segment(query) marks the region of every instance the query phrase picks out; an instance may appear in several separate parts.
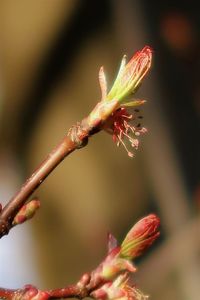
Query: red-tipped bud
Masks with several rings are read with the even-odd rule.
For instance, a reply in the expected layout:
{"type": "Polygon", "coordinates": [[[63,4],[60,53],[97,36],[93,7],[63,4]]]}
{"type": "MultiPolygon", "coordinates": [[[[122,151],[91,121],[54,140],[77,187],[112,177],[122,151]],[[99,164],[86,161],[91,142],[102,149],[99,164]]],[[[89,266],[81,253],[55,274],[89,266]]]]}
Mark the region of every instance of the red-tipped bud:
{"type": "MultiPolygon", "coordinates": [[[[92,289],[96,286],[103,282],[113,281],[117,276],[123,272],[134,272],[137,270],[131,260],[139,255],[147,248],[151,245],[153,241],[157,238],[159,234],[158,229],[160,223],[159,218],[155,215],[152,214],[140,220],[129,232],[125,238],[121,246],[117,246],[117,242],[112,235],[109,235],[109,249],[110,251],[106,257],[103,261],[91,274],[90,282],[88,287],[92,289]]],[[[100,293],[103,298],[104,292],[100,289],[100,293]]],[[[134,299],[143,299],[135,297],[134,299]]],[[[97,294],[94,296],[98,298],[97,294]]],[[[136,294],[137,290],[134,290],[136,294]]]]}
{"type": "Polygon", "coordinates": [[[138,88],[144,77],[147,73],[150,68],[152,59],[152,50],[149,46],[145,46],[142,50],[137,52],[126,65],[126,56],[123,57],[119,71],[116,79],[109,93],[106,98],[107,100],[118,99],[121,104],[125,101],[130,94],[134,94],[138,88]]]}
{"type": "Polygon", "coordinates": [[[159,224],[160,226],[160,221],[158,217],[153,214],[151,214],[138,221],[129,232],[125,238],[121,246],[121,256],[130,259],[132,259],[142,254],[156,239],[159,235],[160,234],[158,230],[159,224]]]}
{"type": "Polygon", "coordinates": [[[16,225],[21,224],[28,220],[32,218],[36,212],[36,211],[40,206],[40,201],[38,199],[34,199],[24,205],[23,206],[16,215],[13,221],[13,225],[16,225]]]}

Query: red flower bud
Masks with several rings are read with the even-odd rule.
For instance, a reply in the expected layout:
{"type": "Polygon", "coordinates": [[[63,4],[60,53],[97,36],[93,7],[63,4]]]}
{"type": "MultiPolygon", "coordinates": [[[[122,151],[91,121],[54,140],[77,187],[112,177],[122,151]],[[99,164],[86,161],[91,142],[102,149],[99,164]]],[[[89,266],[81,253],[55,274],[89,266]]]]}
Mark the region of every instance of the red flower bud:
{"type": "Polygon", "coordinates": [[[127,64],[126,63],[126,56],[123,57],[119,71],[116,79],[110,91],[106,97],[107,100],[118,99],[121,105],[124,101],[125,101],[130,94],[135,94],[142,80],[149,70],[151,66],[152,58],[152,50],[149,46],[145,46],[142,50],[135,53],[135,54],[127,64]]]}
{"type": "Polygon", "coordinates": [[[156,239],[159,235],[160,233],[158,230],[159,224],[160,226],[160,221],[158,217],[154,214],[150,214],[139,221],[134,225],[125,238],[121,246],[121,256],[127,258],[132,259],[142,254],[156,239]]]}

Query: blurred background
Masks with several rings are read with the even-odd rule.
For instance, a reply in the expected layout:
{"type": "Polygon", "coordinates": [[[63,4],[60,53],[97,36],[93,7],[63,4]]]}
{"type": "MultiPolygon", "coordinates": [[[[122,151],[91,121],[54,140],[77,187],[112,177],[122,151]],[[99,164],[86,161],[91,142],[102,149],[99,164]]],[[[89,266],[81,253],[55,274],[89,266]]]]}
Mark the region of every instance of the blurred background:
{"type": "Polygon", "coordinates": [[[101,96],[97,78],[100,66],[104,65],[111,86],[123,54],[131,57],[135,51],[147,44],[154,48],[154,57],[152,69],[136,96],[149,100],[142,109],[143,125],[147,127],[149,132],[142,139],[140,148],[134,159],[130,159],[122,148],[117,149],[109,135],[101,133],[91,139],[87,147],[74,153],[61,164],[42,185],[36,193],[42,201],[41,209],[34,219],[28,223],[12,230],[10,234],[1,240],[0,255],[0,286],[16,288],[30,282],[41,288],[59,287],[75,282],[84,271],[88,271],[95,267],[106,253],[106,235],[109,230],[120,240],[138,219],[150,213],[157,213],[161,220],[161,237],[148,252],[135,262],[139,271],[132,277],[135,283],[154,300],[198,300],[200,292],[200,221],[199,217],[200,203],[200,147],[199,136],[200,98],[199,11],[196,1],[162,1],[126,0],[122,1],[106,0],[97,1],[87,0],[37,0],[2,0],[0,5],[0,202],[5,204],[51,149],[56,145],[72,124],[85,117],[101,96]]]}

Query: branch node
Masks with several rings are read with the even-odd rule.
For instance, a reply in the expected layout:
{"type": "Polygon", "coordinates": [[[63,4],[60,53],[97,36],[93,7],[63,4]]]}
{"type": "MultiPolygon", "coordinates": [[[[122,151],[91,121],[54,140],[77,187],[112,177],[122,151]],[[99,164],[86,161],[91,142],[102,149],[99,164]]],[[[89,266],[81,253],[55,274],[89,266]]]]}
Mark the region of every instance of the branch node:
{"type": "Polygon", "coordinates": [[[81,123],[79,121],[77,124],[72,126],[69,130],[67,135],[69,136],[72,141],[72,142],[76,144],[76,148],[78,149],[82,148],[86,146],[88,142],[88,131],[84,129],[81,123]]]}

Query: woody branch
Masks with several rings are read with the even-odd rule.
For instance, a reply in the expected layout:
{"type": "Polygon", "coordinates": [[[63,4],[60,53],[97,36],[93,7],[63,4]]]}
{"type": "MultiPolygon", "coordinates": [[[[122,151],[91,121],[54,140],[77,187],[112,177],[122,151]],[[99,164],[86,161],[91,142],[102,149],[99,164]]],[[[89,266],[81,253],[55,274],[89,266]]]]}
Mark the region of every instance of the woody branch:
{"type": "MultiPolygon", "coordinates": [[[[128,100],[129,95],[135,93],[143,78],[146,74],[151,66],[152,52],[150,48],[146,45],[142,50],[137,52],[127,64],[125,55],[122,60],[118,75],[109,93],[107,93],[107,84],[105,74],[102,67],[99,73],[99,80],[102,93],[102,100],[97,104],[88,117],[84,119],[79,123],[71,128],[68,133],[58,145],[51,151],[47,157],[22,186],[20,190],[16,194],[0,212],[0,238],[8,233],[13,226],[13,220],[17,214],[33,193],[45,179],[63,160],[67,156],[75,150],[84,147],[87,143],[89,137],[103,129],[113,134],[113,138],[117,143],[117,145],[122,144],[126,147],[123,138],[128,137],[132,147],[137,149],[138,145],[138,141],[137,136],[145,132],[144,128],[138,128],[128,125],[128,122],[132,119],[132,115],[128,114],[125,110],[126,107],[142,105],[145,102],[141,100],[128,100]],[[129,132],[130,131],[136,137],[130,137],[129,132]]],[[[133,153],[127,150],[129,156],[133,156],[133,153]]]]}
{"type": "MultiPolygon", "coordinates": [[[[130,61],[126,64],[126,58],[124,55],[116,80],[108,94],[105,74],[102,67],[99,73],[99,79],[102,95],[101,101],[97,104],[89,115],[79,123],[73,126],[64,137],[62,141],[52,150],[46,158],[27,180],[20,189],[3,208],[0,204],[0,238],[9,233],[11,228],[31,218],[39,207],[39,200],[34,198],[29,200],[30,197],[45,179],[70,153],[87,145],[88,139],[93,135],[103,129],[112,135],[114,140],[118,146],[122,143],[131,158],[133,153],[129,151],[123,139],[128,139],[132,148],[138,149],[138,136],[146,131],[144,127],[141,128],[129,123],[136,117],[128,113],[127,108],[142,105],[145,100],[136,100],[130,99],[130,95],[134,94],[151,66],[152,50],[147,46],[135,54],[130,61]]],[[[117,246],[117,242],[111,234],[109,237],[108,250],[108,254],[103,262],[93,272],[84,274],[77,284],[63,288],[45,291],[42,291],[31,285],[26,285],[24,288],[15,290],[0,288],[0,298],[14,300],[40,300],[75,297],[82,298],[90,296],[96,299],[110,299],[124,297],[131,300],[146,299],[138,290],[128,284],[128,273],[136,270],[131,261],[135,257],[139,255],[145,249],[156,239],[159,234],[157,230],[159,224],[159,220],[155,215],[150,215],[136,224],[128,234],[121,246],[117,246]]]]}

